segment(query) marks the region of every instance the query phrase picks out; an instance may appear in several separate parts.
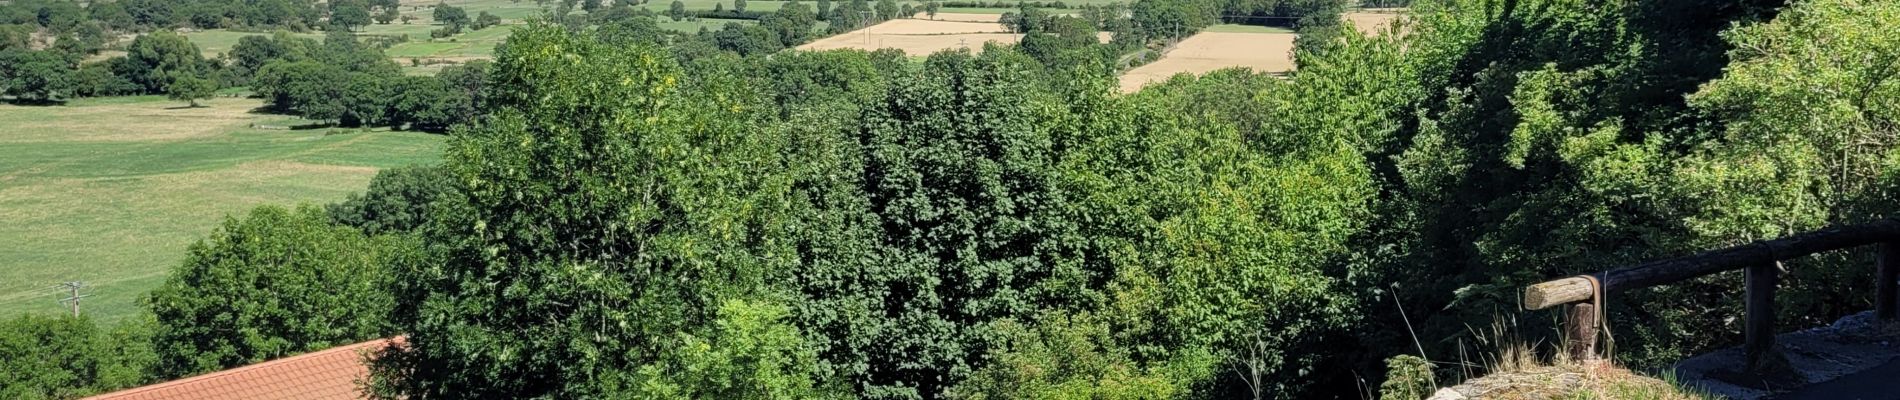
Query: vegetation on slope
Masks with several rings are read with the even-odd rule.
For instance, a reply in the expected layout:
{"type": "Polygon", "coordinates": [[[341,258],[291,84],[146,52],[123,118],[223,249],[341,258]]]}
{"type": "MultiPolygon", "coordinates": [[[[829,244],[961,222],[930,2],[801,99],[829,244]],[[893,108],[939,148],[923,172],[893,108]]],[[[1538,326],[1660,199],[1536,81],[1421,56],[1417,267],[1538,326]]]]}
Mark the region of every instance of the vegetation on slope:
{"type": "MultiPolygon", "coordinates": [[[[1074,37],[1107,21],[1021,12],[1012,23],[1028,35],[1021,46],[938,53],[915,65],[893,52],[781,52],[784,37],[763,23],[684,40],[640,16],[601,24],[559,18],[518,28],[485,71],[439,169],[391,171],[362,198],[330,208],[328,222],[303,208],[294,229],[226,228],[267,238],[253,243],[214,235],[212,254],[239,254],[282,241],[391,242],[389,253],[343,253],[367,275],[388,274],[363,304],[394,303],[328,336],[300,332],[326,315],[210,330],[176,313],[160,313],[168,343],[265,343],[190,366],[203,369],[390,331],[408,334],[408,345],[385,351],[375,366],[375,394],[388,397],[927,398],[1288,398],[1361,396],[1390,355],[1418,353],[1448,359],[1527,282],[1890,214],[1896,82],[1892,76],[1900,4],[1859,0],[1749,1],[1722,8],[1573,0],[1419,3],[1410,24],[1378,38],[1324,23],[1307,24],[1297,71],[1286,80],[1237,70],[1176,79],[1129,96],[1112,94],[1113,47],[1074,37]]],[[[1720,276],[1608,299],[1621,360],[1646,368],[1738,339],[1727,320],[1734,277],[1720,276]]],[[[1866,307],[1865,258],[1843,256],[1795,262],[1781,313],[1793,326],[1866,307]]],[[[247,276],[226,269],[324,271],[338,253],[314,251],[180,266],[180,276],[247,276]]],[[[1158,28],[1163,20],[1212,24],[1223,11],[1210,2],[1136,2],[1124,26],[1158,28]]],[[[257,280],[230,298],[273,299],[277,280],[257,280]]],[[[216,294],[180,285],[160,292],[181,302],[216,294]]],[[[234,315],[292,310],[261,301],[238,303],[234,315]]],[[[21,390],[49,393],[85,383],[67,380],[21,390]]],[[[379,280],[319,273],[326,285],[379,280]]],[[[1406,376],[1449,376],[1426,365],[1406,376]]]]}

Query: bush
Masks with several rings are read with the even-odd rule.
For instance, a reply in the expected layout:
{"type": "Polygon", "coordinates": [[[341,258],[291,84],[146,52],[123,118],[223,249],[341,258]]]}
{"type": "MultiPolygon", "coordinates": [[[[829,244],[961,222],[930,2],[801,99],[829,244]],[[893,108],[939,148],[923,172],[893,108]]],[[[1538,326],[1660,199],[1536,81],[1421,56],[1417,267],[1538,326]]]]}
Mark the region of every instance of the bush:
{"type": "Polygon", "coordinates": [[[1410,355],[1400,355],[1387,359],[1387,374],[1385,380],[1380,387],[1379,395],[1381,400],[1420,400],[1429,397],[1436,391],[1436,387],[1431,366],[1422,358],[1410,355]]]}

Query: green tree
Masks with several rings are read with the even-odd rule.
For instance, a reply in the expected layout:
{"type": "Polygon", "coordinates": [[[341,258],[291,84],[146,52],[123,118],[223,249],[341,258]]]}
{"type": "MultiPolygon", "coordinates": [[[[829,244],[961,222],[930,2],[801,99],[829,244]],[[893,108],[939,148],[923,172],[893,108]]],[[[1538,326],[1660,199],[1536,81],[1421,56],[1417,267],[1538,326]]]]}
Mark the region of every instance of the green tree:
{"type": "MultiPolygon", "coordinates": [[[[430,210],[436,202],[447,196],[454,188],[447,174],[438,166],[406,166],[379,171],[371,180],[367,192],[352,195],[345,201],[326,206],[326,210],[333,221],[343,225],[355,227],[370,235],[389,233],[413,233],[418,231],[428,219],[430,210]]],[[[413,77],[428,82],[437,82],[430,77],[413,77]]]]}
{"type": "Polygon", "coordinates": [[[581,8],[590,14],[602,9],[603,7],[602,0],[583,0],[581,4],[581,8]]]}
{"type": "Polygon", "coordinates": [[[136,319],[109,329],[100,328],[90,318],[65,316],[46,316],[26,314],[0,322],[0,397],[25,400],[77,398],[94,394],[138,385],[149,381],[156,358],[152,345],[150,322],[136,319]]]}
{"type": "Polygon", "coordinates": [[[779,169],[773,140],[752,130],[761,117],[737,76],[684,77],[666,54],[647,46],[614,46],[542,22],[517,29],[493,65],[490,116],[452,139],[444,166],[462,189],[439,203],[444,210],[426,231],[443,250],[442,266],[403,271],[397,325],[410,336],[410,345],[382,358],[378,370],[381,391],[396,396],[555,397],[691,397],[758,388],[780,393],[799,393],[811,370],[800,361],[793,333],[771,326],[772,314],[749,306],[721,307],[764,291],[771,274],[787,274],[789,249],[766,238],[784,228],[778,219],[789,187],[766,171],[779,169]],[[739,354],[712,351],[714,347],[759,349],[739,354]],[[702,372],[719,373],[697,384],[691,378],[702,372]],[[777,383],[751,383],[755,377],[777,383]]]}
{"type": "Polygon", "coordinates": [[[746,0],[733,0],[733,10],[738,13],[744,13],[746,10],[746,0]]]}
{"type": "Polygon", "coordinates": [[[244,36],[226,54],[229,64],[240,77],[251,78],[267,64],[274,61],[287,61],[292,62],[308,60],[313,56],[312,52],[319,48],[318,42],[310,39],[297,37],[285,32],[279,32],[270,36],[252,35],[244,36]]]}
{"type": "Polygon", "coordinates": [[[211,98],[217,89],[217,84],[211,80],[185,74],[176,74],[166,88],[167,97],[173,100],[186,101],[190,107],[200,107],[198,101],[211,98]]]}
{"type": "Polygon", "coordinates": [[[328,2],[330,10],[330,20],[332,24],[342,27],[346,30],[367,25],[371,22],[371,15],[368,4],[361,0],[332,0],[328,2]]]}
{"type": "Polygon", "coordinates": [[[735,23],[728,23],[713,35],[713,40],[716,46],[723,50],[735,52],[743,56],[768,54],[780,50],[783,46],[781,38],[770,27],[735,23]]]}
{"type": "Polygon", "coordinates": [[[402,17],[399,9],[394,7],[387,7],[381,12],[376,14],[374,18],[378,24],[389,24],[397,20],[402,17]]]}
{"type": "Polygon", "coordinates": [[[140,85],[145,93],[162,93],[174,74],[187,74],[203,76],[209,72],[210,64],[200,56],[200,49],[183,36],[167,31],[160,31],[138,37],[129,45],[126,56],[114,60],[112,66],[114,73],[126,77],[136,84],[140,85]]]}
{"type": "Polygon", "coordinates": [[[8,48],[0,51],[0,94],[12,95],[19,99],[34,101],[52,101],[72,96],[76,87],[74,76],[76,72],[72,64],[56,50],[31,50],[23,48],[8,48]]]}
{"type": "Polygon", "coordinates": [[[894,0],[878,0],[875,7],[875,19],[879,21],[898,18],[899,8],[894,0]]]}
{"type": "Polygon", "coordinates": [[[258,72],[253,82],[252,90],[265,99],[266,106],[275,110],[314,119],[327,120],[339,118],[344,112],[344,105],[340,102],[344,95],[342,83],[347,83],[349,72],[335,66],[313,61],[284,62],[280,61],[268,64],[258,72]]]}
{"type": "Polygon", "coordinates": [[[685,18],[687,13],[686,5],[681,0],[674,0],[669,7],[667,15],[674,21],[679,21],[685,18]]]}
{"type": "Polygon", "coordinates": [[[802,3],[793,2],[784,5],[775,13],[767,15],[760,20],[760,25],[769,31],[774,32],[782,45],[788,48],[809,42],[815,36],[814,27],[817,21],[816,15],[802,3]]]}
{"type": "Polygon", "coordinates": [[[475,30],[479,30],[498,25],[501,23],[501,18],[486,11],[481,11],[475,19],[471,28],[475,30]]]}
{"type": "Polygon", "coordinates": [[[210,237],[191,246],[184,262],[146,300],[158,324],[155,340],[160,368],[169,377],[186,376],[379,337],[392,333],[384,315],[394,306],[384,288],[386,264],[408,259],[410,244],[396,238],[370,238],[355,229],[333,224],[320,208],[306,206],[293,209],[265,206],[254,209],[242,219],[228,217],[210,237]]]}
{"type": "Polygon", "coordinates": [[[440,24],[457,27],[467,25],[471,22],[468,15],[464,9],[459,7],[450,6],[445,3],[440,3],[433,9],[432,16],[435,21],[440,24]]]}

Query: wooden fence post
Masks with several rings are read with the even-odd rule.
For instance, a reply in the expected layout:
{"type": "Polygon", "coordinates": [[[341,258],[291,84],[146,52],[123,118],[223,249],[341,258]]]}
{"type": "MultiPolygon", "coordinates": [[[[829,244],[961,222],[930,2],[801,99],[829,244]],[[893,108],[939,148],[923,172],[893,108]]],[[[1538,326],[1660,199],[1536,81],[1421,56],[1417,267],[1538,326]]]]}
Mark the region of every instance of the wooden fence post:
{"type": "Polygon", "coordinates": [[[1746,267],[1745,272],[1745,335],[1746,369],[1750,371],[1761,372],[1769,368],[1770,358],[1774,356],[1775,328],[1774,298],[1778,281],[1779,266],[1775,260],[1768,260],[1746,267]]]}
{"type": "Polygon", "coordinates": [[[1880,242],[1876,261],[1877,265],[1876,301],[1875,308],[1877,318],[1884,321],[1891,321],[1895,319],[1896,302],[1900,300],[1896,298],[1896,280],[1900,278],[1900,242],[1880,242]]]}
{"type": "Polygon", "coordinates": [[[1585,303],[1571,305],[1566,323],[1566,349],[1572,361],[1587,361],[1596,359],[1595,349],[1597,336],[1597,311],[1594,305],[1585,303]]]}

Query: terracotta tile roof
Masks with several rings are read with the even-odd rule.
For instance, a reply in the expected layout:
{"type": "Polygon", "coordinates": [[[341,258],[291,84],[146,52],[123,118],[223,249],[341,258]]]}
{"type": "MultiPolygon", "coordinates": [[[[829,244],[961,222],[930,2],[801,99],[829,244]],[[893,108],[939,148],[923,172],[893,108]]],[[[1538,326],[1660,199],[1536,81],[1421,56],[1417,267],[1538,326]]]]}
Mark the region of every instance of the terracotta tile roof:
{"type": "Polygon", "coordinates": [[[235,400],[240,399],[366,399],[360,391],[360,382],[367,376],[368,368],[363,363],[364,355],[393,343],[400,345],[402,338],[396,337],[353,344],[231,369],[94,396],[87,399],[135,400],[154,399],[235,400]]]}

